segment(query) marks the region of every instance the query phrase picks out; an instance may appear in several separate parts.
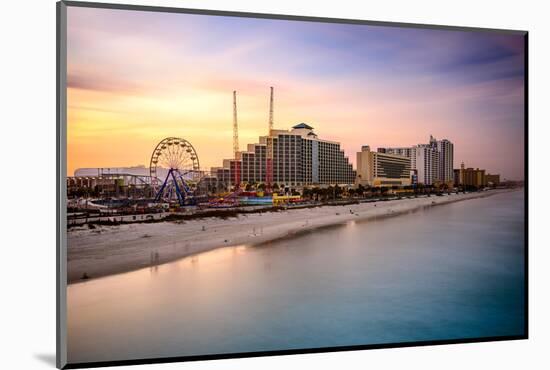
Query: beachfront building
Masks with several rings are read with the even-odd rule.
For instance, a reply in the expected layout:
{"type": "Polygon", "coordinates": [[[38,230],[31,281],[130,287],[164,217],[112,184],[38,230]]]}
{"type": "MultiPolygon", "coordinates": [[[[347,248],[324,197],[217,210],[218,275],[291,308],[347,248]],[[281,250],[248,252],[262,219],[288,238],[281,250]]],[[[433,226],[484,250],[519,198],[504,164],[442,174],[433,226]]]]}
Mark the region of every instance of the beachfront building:
{"type": "Polygon", "coordinates": [[[460,169],[454,169],[454,186],[459,186],[461,183],[461,175],[462,173],[460,169]]]}
{"type": "Polygon", "coordinates": [[[453,179],[454,157],[454,147],[453,143],[446,139],[442,139],[444,140],[436,141],[437,150],[439,157],[439,180],[444,183],[452,183],[453,179]]]}
{"type": "Polygon", "coordinates": [[[420,144],[409,147],[393,147],[379,148],[377,152],[405,156],[411,159],[411,169],[416,171],[418,182],[425,185],[431,185],[445,183],[452,185],[454,177],[453,165],[454,161],[454,146],[452,142],[446,139],[438,140],[431,136],[428,144],[420,144]]]}
{"type": "MultiPolygon", "coordinates": [[[[302,136],[295,130],[273,130],[270,136],[260,137],[260,143],[265,143],[266,147],[272,144],[273,156],[273,164],[272,168],[273,174],[273,183],[282,186],[300,186],[306,184],[306,175],[304,169],[305,156],[304,143],[302,141],[302,136]]],[[[260,182],[266,182],[266,176],[258,178],[260,182]]]]}
{"type": "Polygon", "coordinates": [[[414,154],[415,154],[411,162],[412,167],[417,170],[418,182],[427,185],[432,185],[439,181],[440,168],[439,153],[436,147],[430,144],[420,144],[415,147],[414,154]]]}
{"type": "Polygon", "coordinates": [[[486,174],[485,178],[487,186],[496,186],[500,185],[500,175],[498,174],[486,174]]]}
{"type": "Polygon", "coordinates": [[[357,170],[356,185],[380,187],[385,186],[389,187],[394,186],[404,186],[411,185],[411,163],[410,158],[402,155],[398,155],[381,152],[373,152],[368,145],[362,147],[362,151],[357,153],[357,170]]]}
{"type": "Polygon", "coordinates": [[[397,155],[404,156],[410,158],[412,158],[414,153],[414,147],[392,147],[390,148],[378,148],[377,151],[381,153],[384,153],[397,155]]]}
{"type": "Polygon", "coordinates": [[[230,170],[229,168],[219,167],[212,167],[211,170],[211,176],[216,177],[219,183],[224,186],[228,187],[231,181],[230,180],[230,170]]]}
{"type": "Polygon", "coordinates": [[[144,166],[135,166],[131,167],[117,167],[95,168],[79,168],[74,171],[74,176],[67,176],[67,192],[69,196],[87,194],[95,194],[95,196],[117,197],[120,196],[151,196],[151,181],[149,168],[144,166]]]}
{"type": "Polygon", "coordinates": [[[487,178],[484,169],[475,168],[465,168],[464,163],[461,163],[461,168],[454,171],[455,175],[455,186],[467,186],[482,187],[487,186],[487,178]]]}
{"type": "Polygon", "coordinates": [[[483,169],[475,168],[477,169],[470,168],[466,168],[464,174],[464,185],[468,185],[472,186],[481,187],[486,186],[485,177],[485,170],[483,169]]]}
{"type": "Polygon", "coordinates": [[[231,186],[241,183],[253,183],[258,184],[266,182],[267,172],[267,159],[268,145],[272,146],[273,159],[272,174],[272,183],[281,186],[298,186],[321,184],[329,184],[350,185],[354,183],[356,175],[351,164],[341,148],[339,143],[318,138],[312,127],[304,123],[300,123],[289,130],[272,130],[271,135],[259,137],[259,143],[248,145],[246,151],[238,152],[237,159],[229,160],[224,160],[223,168],[229,169],[231,186]]]}
{"type": "Polygon", "coordinates": [[[262,182],[261,179],[265,179],[266,173],[266,162],[267,148],[265,144],[249,144],[246,152],[240,152],[241,157],[242,167],[241,181],[248,183],[257,183],[262,182]]]}

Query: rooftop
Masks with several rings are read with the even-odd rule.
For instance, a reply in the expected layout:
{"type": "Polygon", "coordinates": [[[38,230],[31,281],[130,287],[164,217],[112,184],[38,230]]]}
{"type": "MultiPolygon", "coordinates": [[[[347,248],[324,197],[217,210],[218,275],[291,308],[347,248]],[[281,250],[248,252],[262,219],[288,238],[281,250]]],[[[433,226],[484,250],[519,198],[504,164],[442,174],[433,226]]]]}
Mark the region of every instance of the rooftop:
{"type": "Polygon", "coordinates": [[[310,126],[305,123],[301,122],[303,123],[300,123],[292,127],[292,128],[297,129],[306,129],[313,130],[314,128],[310,126]]]}

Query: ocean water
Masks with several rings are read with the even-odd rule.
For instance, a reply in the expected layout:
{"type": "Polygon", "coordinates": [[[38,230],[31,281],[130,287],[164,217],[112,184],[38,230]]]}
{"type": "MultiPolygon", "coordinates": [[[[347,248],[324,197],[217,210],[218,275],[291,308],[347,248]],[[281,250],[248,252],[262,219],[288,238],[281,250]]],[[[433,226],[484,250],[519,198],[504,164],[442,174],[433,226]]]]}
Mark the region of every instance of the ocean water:
{"type": "Polygon", "coordinates": [[[256,246],[243,246],[223,248],[160,266],[71,285],[68,289],[68,362],[102,361],[337,346],[516,335],[524,334],[524,195],[522,190],[483,198],[429,208],[391,218],[347,224],[314,231],[294,238],[256,246]]]}

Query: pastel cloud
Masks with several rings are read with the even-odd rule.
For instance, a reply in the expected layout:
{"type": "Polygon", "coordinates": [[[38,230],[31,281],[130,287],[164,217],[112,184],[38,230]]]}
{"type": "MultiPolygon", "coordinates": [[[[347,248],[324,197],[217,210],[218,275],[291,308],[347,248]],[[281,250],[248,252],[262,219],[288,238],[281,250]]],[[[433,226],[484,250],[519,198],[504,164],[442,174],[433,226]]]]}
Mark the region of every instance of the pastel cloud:
{"type": "Polygon", "coordinates": [[[269,86],[275,86],[276,127],[287,128],[297,122],[305,121],[313,125],[321,137],[341,142],[351,160],[363,143],[373,146],[411,145],[426,141],[430,134],[455,142],[455,166],[464,160],[467,165],[486,168],[509,178],[523,178],[523,147],[517,143],[523,136],[523,45],[521,36],[513,35],[302,22],[79,8],[69,8],[69,133],[69,174],[77,167],[144,164],[157,141],[168,135],[184,136],[194,144],[205,167],[219,165],[222,158],[231,156],[232,90],[239,91],[239,116],[241,148],[266,132],[269,86]],[[125,151],[113,144],[122,141],[128,144],[125,151]]]}

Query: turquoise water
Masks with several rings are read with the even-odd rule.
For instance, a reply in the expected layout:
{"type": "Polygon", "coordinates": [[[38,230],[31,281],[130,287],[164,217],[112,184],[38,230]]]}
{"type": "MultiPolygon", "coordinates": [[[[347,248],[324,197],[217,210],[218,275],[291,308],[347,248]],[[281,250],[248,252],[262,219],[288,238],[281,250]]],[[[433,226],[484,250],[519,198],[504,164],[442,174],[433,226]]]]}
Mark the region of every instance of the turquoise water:
{"type": "Polygon", "coordinates": [[[70,362],[107,361],[138,358],[178,356],[433,340],[518,335],[524,333],[524,191],[515,192],[434,207],[391,218],[355,223],[319,230],[291,239],[254,247],[243,246],[220,249],[157,267],[68,286],[68,357],[70,362]]]}

